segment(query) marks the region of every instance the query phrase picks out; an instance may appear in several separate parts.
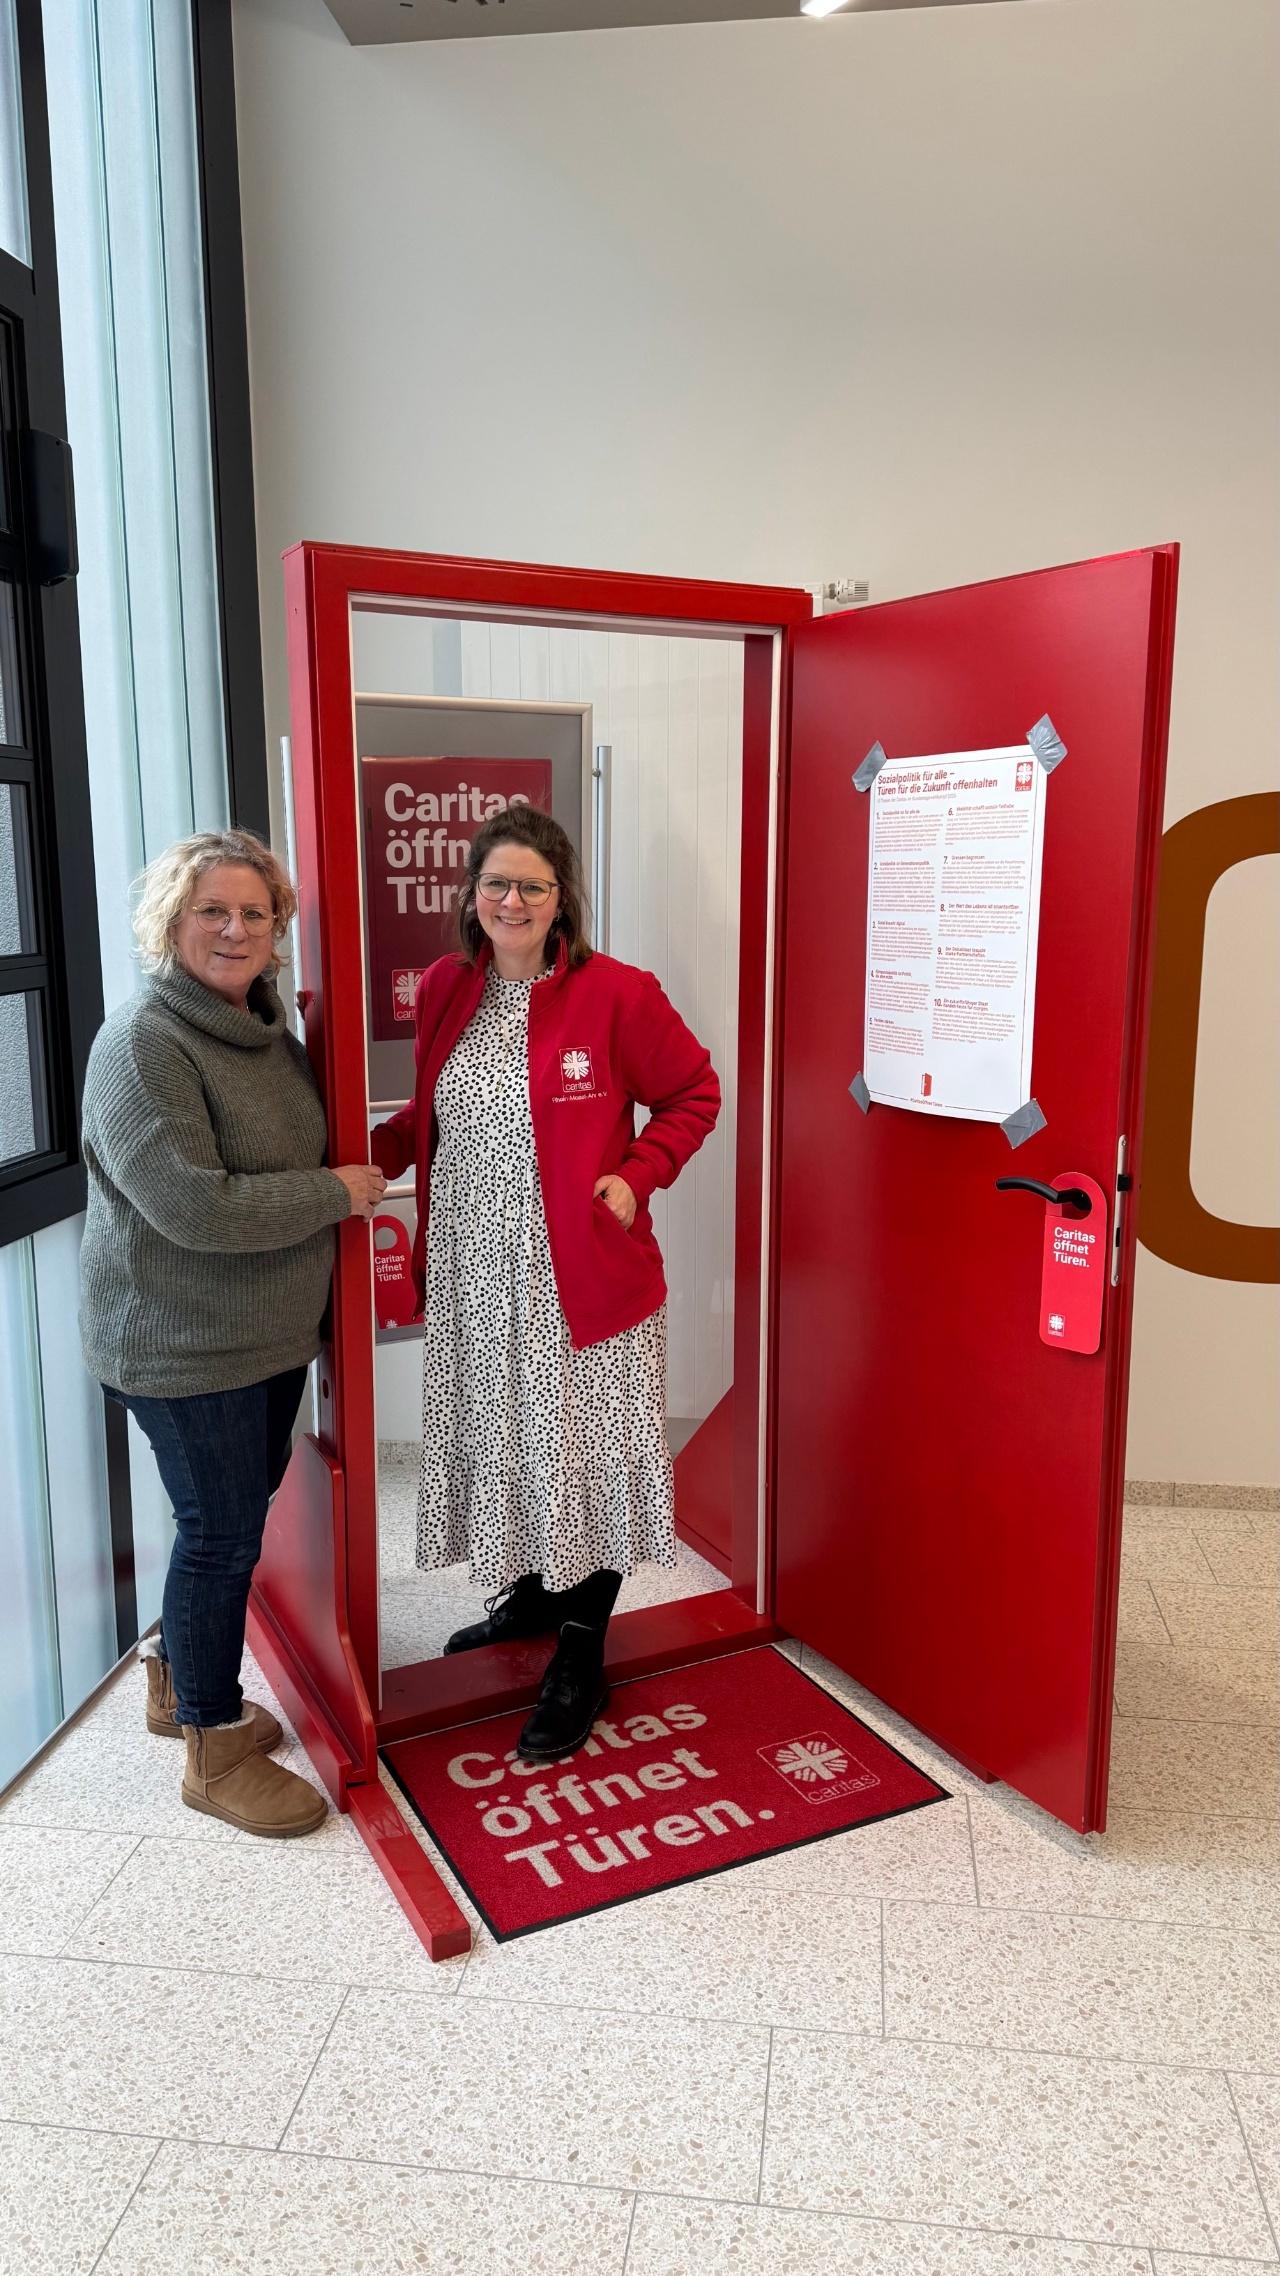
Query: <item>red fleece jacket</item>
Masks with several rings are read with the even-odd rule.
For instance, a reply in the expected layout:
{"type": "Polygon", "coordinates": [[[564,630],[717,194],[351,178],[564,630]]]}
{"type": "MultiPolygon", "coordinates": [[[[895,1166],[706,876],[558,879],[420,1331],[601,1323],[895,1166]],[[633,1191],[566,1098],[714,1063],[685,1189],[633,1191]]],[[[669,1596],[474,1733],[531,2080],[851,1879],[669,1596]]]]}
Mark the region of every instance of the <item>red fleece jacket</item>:
{"type": "MultiPolygon", "coordinates": [[[[653,1191],[669,1186],[714,1127],[720,1109],[720,1087],[708,1054],[679,1017],[653,976],[598,953],[571,971],[563,950],[554,972],[531,990],[528,1037],[530,1105],[550,1247],[560,1300],[576,1348],[613,1337],[650,1316],[666,1298],[666,1276],[647,1205],[653,1191]],[[639,1205],[631,1229],[625,1231],[603,1200],[593,1199],[594,1183],[612,1172],[624,1177],[639,1205]],[[637,1137],[634,1105],[650,1108],[650,1119],[637,1137]]],[[[475,967],[456,955],[441,958],[422,975],[415,1004],[415,1097],[371,1134],[372,1157],[390,1178],[415,1164],[417,1215],[412,1267],[420,1299],[423,1295],[431,1167],[438,1139],[433,1097],[442,1067],[478,1008],[492,951],[486,945],[475,967]]]]}

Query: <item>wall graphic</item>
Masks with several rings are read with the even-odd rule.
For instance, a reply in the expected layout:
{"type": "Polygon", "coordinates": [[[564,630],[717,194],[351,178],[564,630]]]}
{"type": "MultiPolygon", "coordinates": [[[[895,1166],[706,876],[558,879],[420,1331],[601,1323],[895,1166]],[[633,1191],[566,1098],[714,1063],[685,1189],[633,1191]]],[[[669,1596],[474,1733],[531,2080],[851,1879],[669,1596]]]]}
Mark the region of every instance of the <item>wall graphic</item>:
{"type": "MultiPolygon", "coordinates": [[[[1163,839],[1145,1115],[1144,1159],[1138,1233],[1144,1245],[1167,1262],[1193,1274],[1234,1282],[1280,1283],[1280,1228],[1232,1222],[1204,1209],[1191,1183],[1192,1131],[1207,909],[1213,885],[1238,862],[1280,852],[1280,795],[1258,794],[1225,800],[1197,810],[1169,828],[1163,839]]],[[[1248,1068],[1241,1070],[1241,1113],[1248,1113],[1248,1068]]],[[[1273,1036],[1263,1041],[1268,1053],[1276,1048],[1273,1036]]]]}

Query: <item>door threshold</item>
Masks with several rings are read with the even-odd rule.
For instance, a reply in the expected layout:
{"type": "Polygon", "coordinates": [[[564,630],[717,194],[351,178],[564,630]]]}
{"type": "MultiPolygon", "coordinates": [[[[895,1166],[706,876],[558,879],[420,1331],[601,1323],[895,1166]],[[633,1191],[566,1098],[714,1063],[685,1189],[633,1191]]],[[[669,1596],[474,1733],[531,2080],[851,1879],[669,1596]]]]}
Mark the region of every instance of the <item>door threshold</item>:
{"type": "MultiPolygon", "coordinates": [[[[381,1711],[375,1717],[379,1748],[432,1731],[475,1721],[535,1703],[549,1657],[549,1639],[539,1638],[428,1660],[383,1672],[381,1711]]],[[[730,1588],[622,1613],[609,1624],[605,1671],[615,1683],[777,1641],[787,1633],[730,1588]]]]}

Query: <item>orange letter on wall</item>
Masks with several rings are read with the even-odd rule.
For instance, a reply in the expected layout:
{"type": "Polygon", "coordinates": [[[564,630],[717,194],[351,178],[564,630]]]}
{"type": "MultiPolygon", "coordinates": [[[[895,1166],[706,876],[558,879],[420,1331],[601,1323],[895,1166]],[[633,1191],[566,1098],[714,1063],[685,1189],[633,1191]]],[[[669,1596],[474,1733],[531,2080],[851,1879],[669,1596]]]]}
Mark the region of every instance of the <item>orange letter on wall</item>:
{"type": "Polygon", "coordinates": [[[1237,862],[1280,851],[1280,796],[1257,794],[1223,801],[1186,816],[1164,834],[1150,1036],[1143,1174],[1138,1232],[1144,1245],[1169,1263],[1199,1275],[1240,1282],[1280,1282],[1280,1229],[1232,1222],[1206,1212],[1191,1189],[1190,1168],[1195,1078],[1207,903],[1214,883],[1237,862]]]}

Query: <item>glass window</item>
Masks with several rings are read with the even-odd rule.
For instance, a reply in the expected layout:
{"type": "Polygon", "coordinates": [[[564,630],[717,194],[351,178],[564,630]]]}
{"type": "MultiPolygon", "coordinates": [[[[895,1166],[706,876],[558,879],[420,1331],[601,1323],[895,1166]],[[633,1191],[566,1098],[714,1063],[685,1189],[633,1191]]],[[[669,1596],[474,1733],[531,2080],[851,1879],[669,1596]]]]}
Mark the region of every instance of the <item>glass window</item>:
{"type": "Polygon", "coordinates": [[[19,745],[23,743],[23,711],[19,670],[17,636],[16,597],[13,585],[0,582],[0,744],[19,745]]]}
{"type": "Polygon", "coordinates": [[[25,1156],[45,1151],[49,1143],[42,998],[37,990],[0,994],[0,1168],[25,1156]]]}
{"type": "Polygon", "coordinates": [[[29,831],[28,794],[23,783],[0,780],[0,957],[35,955],[37,943],[29,831]]]}
{"type": "Polygon", "coordinates": [[[20,79],[17,44],[15,0],[0,0],[0,248],[29,267],[30,254],[20,79]]]}
{"type": "Polygon", "coordinates": [[[58,1658],[38,1347],[38,1327],[31,1243],[20,1242],[0,1250],[0,1441],[5,1451],[4,1492],[0,1494],[0,1787],[18,1770],[61,1719],[62,1705],[58,1658]]]}

